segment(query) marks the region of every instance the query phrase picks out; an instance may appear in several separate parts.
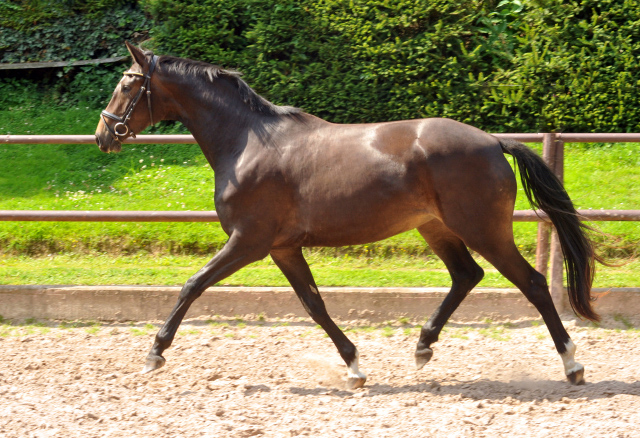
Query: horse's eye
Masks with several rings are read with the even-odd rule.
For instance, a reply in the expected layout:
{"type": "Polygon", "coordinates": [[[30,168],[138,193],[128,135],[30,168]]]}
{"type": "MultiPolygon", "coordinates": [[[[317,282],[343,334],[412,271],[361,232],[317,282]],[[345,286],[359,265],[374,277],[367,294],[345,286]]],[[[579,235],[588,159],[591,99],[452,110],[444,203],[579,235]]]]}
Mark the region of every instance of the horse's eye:
{"type": "Polygon", "coordinates": [[[126,93],[128,93],[131,89],[132,88],[128,85],[122,85],[122,91],[126,93]]]}

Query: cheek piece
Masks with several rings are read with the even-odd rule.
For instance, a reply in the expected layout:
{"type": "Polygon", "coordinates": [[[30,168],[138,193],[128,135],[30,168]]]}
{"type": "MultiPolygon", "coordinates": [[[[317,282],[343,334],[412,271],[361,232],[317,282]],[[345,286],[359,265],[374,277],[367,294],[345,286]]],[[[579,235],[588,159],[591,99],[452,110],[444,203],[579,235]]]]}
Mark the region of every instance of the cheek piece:
{"type": "Polygon", "coordinates": [[[144,78],[144,82],[136,95],[127,107],[122,117],[116,115],[105,110],[101,111],[101,116],[107,129],[115,141],[121,142],[129,137],[135,138],[133,131],[129,128],[128,123],[135,108],[142,96],[146,90],[147,104],[149,112],[150,124],[154,125],[151,103],[151,98],[150,81],[159,57],[153,54],[147,74],[127,71],[122,74],[128,76],[139,76],[144,78]],[[117,122],[112,128],[107,122],[107,118],[111,119],[117,122]]]}

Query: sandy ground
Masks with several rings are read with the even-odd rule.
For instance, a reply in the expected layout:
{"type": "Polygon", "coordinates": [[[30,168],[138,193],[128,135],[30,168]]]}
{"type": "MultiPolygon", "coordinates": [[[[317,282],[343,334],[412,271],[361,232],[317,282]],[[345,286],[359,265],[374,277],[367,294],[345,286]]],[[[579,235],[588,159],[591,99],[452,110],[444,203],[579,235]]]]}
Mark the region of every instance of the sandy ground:
{"type": "Polygon", "coordinates": [[[487,322],[449,324],[435,347],[433,360],[419,372],[415,370],[412,357],[419,330],[415,326],[397,323],[389,328],[358,328],[348,334],[359,348],[362,370],[369,375],[364,389],[346,390],[343,381],[346,371],[329,339],[313,324],[303,321],[216,321],[194,320],[184,323],[172,347],[166,351],[167,365],[153,374],[139,374],[157,327],[141,324],[101,324],[64,328],[50,321],[41,327],[30,325],[3,326],[0,341],[0,437],[296,437],[540,437],[557,436],[604,437],[640,437],[640,331],[614,320],[600,328],[565,321],[578,348],[576,359],[585,365],[587,385],[572,386],[564,380],[562,365],[545,327],[531,320],[505,326],[487,322]]]}

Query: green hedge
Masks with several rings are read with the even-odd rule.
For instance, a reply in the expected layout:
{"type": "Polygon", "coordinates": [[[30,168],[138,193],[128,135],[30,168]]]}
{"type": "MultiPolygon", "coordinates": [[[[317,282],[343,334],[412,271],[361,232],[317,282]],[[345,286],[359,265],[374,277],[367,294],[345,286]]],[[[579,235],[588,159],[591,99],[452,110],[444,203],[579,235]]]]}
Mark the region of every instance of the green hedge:
{"type": "Polygon", "coordinates": [[[602,0],[561,1],[387,0],[365,1],[319,0],[266,2],[254,0],[145,0],[143,4],[156,23],[152,30],[156,51],[204,60],[241,70],[256,90],[276,102],[300,106],[310,112],[336,122],[368,122],[444,115],[493,131],[595,131],[622,132],[639,130],[638,68],[640,8],[637,1],[602,0]]]}
{"type": "MultiPolygon", "coordinates": [[[[125,53],[123,39],[139,41],[151,36],[148,46],[159,52],[203,60],[240,70],[255,90],[278,103],[298,106],[334,122],[368,122],[438,116],[450,117],[494,132],[568,131],[595,132],[637,132],[640,128],[638,84],[640,67],[640,2],[636,0],[360,0],[202,0],[49,0],[4,0],[0,2],[0,62],[85,59],[125,53]]],[[[57,76],[29,75],[54,102],[85,102],[97,107],[105,103],[117,75],[110,66],[59,70],[57,76]]],[[[19,89],[31,86],[8,73],[0,73],[1,104],[21,99],[19,89]]]]}
{"type": "Polygon", "coordinates": [[[357,2],[280,0],[275,6],[270,2],[247,0],[207,0],[202,2],[163,0],[149,0],[144,3],[158,25],[151,31],[157,51],[204,60],[241,70],[254,89],[278,103],[295,105],[324,118],[338,122],[364,122],[443,115],[456,116],[466,112],[465,121],[479,123],[478,112],[472,109],[478,103],[474,95],[478,85],[475,77],[491,72],[491,55],[484,52],[469,54],[466,47],[476,47],[484,37],[474,32],[474,24],[485,13],[472,2],[410,0],[357,2]]]}
{"type": "Polygon", "coordinates": [[[140,9],[136,1],[116,0],[52,0],[48,1],[28,0],[2,0],[0,4],[0,62],[9,63],[95,59],[122,55],[128,53],[122,43],[123,39],[141,40],[145,37],[150,25],[145,15],[140,9]]]}
{"type": "Polygon", "coordinates": [[[567,2],[559,0],[530,2],[522,19],[513,58],[508,68],[496,75],[496,80],[514,85],[484,103],[482,111],[505,113],[523,122],[509,122],[509,117],[500,117],[502,127],[522,130],[524,126],[536,127],[540,130],[552,130],[580,132],[638,132],[640,125],[640,96],[638,92],[640,65],[640,5],[639,1],[591,0],[567,2]]]}
{"type": "MultiPolygon", "coordinates": [[[[0,63],[88,60],[126,55],[127,51],[123,43],[125,39],[136,42],[147,39],[151,23],[136,1],[118,0],[0,0],[0,63]]],[[[52,69],[0,70],[0,103],[3,107],[24,104],[40,104],[69,106],[78,104],[100,107],[106,104],[122,70],[122,65],[105,64],[95,66],[71,67],[52,69]]]]}

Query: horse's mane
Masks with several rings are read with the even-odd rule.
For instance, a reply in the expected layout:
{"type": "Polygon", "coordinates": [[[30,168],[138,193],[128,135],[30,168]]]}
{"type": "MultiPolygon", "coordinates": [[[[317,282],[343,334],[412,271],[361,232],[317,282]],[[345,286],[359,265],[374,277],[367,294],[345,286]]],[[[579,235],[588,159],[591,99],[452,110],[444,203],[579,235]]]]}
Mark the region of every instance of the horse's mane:
{"type": "Polygon", "coordinates": [[[241,78],[241,73],[236,71],[224,69],[218,66],[204,62],[164,55],[159,57],[158,65],[167,71],[182,75],[194,76],[212,82],[219,78],[227,78],[237,89],[242,101],[249,105],[251,110],[262,114],[275,116],[282,115],[293,115],[302,113],[301,109],[289,106],[281,106],[274,104],[258,94],[245,82],[241,78]]]}

